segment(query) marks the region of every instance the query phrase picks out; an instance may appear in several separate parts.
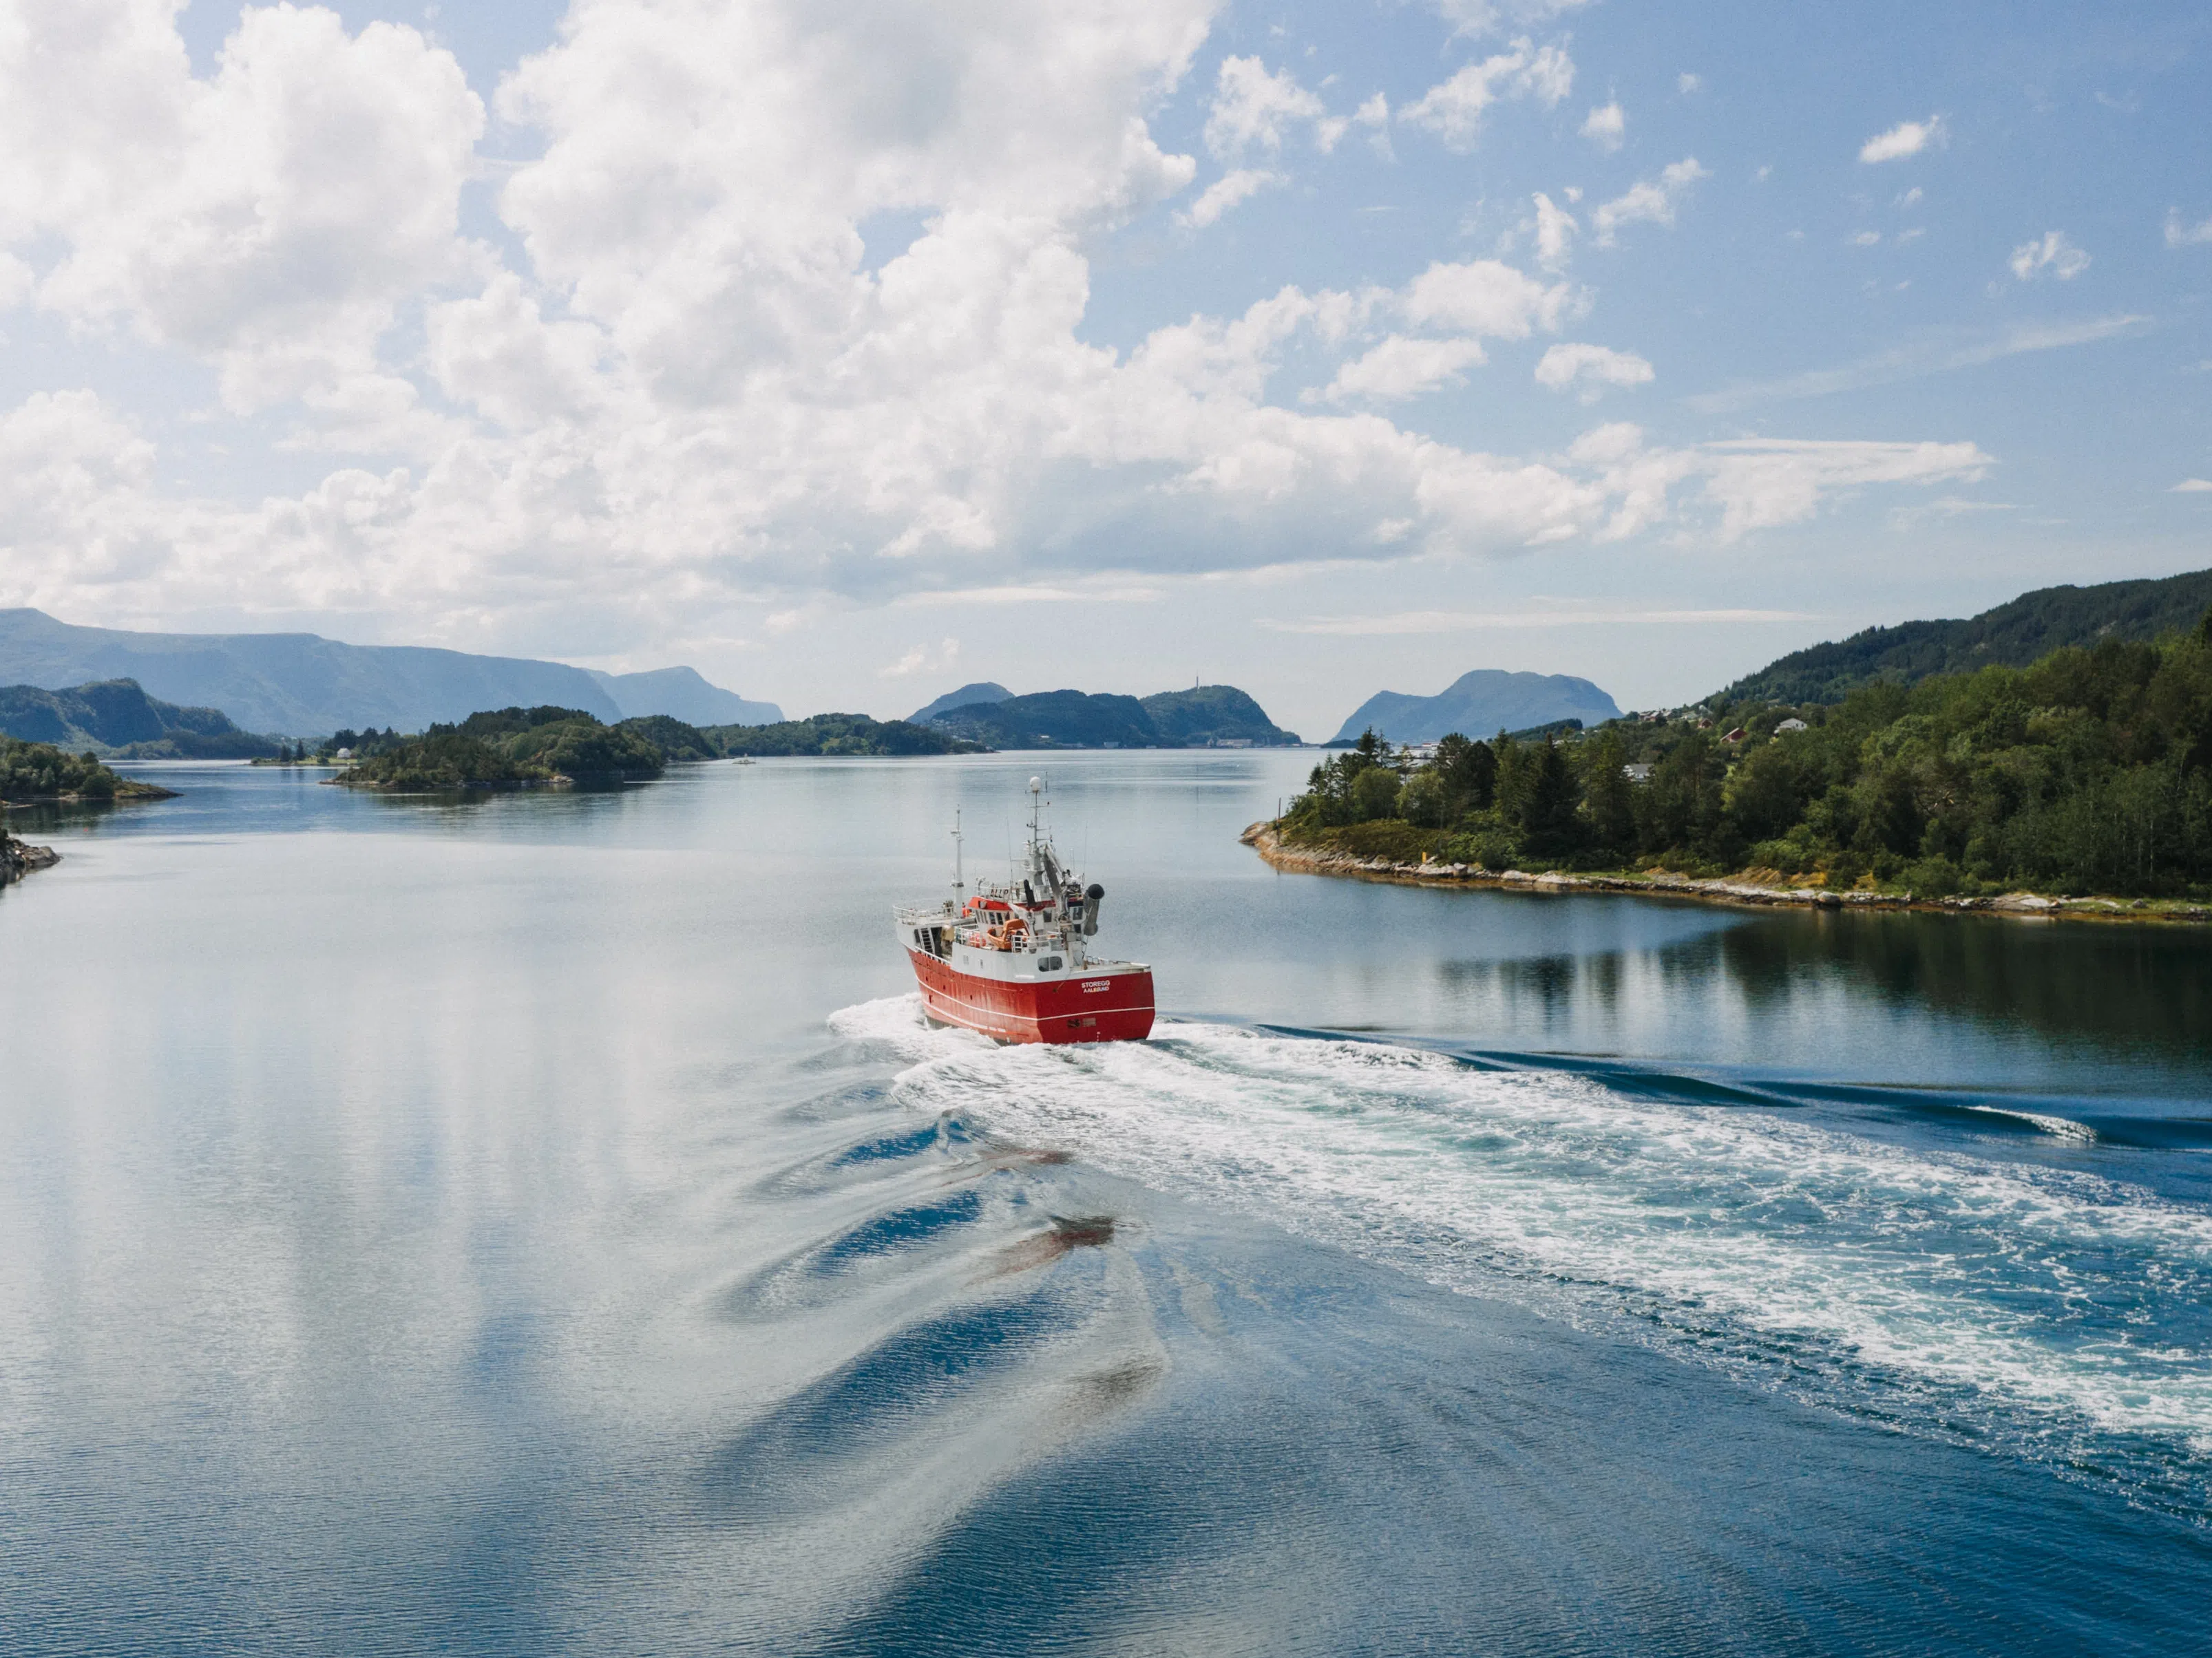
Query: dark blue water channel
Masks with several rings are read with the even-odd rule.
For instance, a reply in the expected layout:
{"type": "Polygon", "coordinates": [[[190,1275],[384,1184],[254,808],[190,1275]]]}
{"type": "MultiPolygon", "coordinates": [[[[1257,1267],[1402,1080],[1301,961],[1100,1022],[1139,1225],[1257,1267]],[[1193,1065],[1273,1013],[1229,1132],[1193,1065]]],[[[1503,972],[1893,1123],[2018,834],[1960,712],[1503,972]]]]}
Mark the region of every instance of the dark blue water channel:
{"type": "Polygon", "coordinates": [[[173,802],[14,823],[65,860],[0,896],[0,1649],[77,1654],[2172,1653],[2212,1645],[2212,937],[2179,929],[1941,916],[1759,914],[1653,900],[1431,891],[1274,874],[1235,838],[1297,785],[1310,755],[1131,754],[707,765],[623,792],[394,801],[242,766],[159,767],[173,802]],[[1040,769],[1062,848],[1106,884],[1109,942],[1156,964],[1166,1017],[1149,1043],[1079,1051],[1006,1050],[921,1024],[886,911],[948,885],[953,809],[964,810],[970,868],[1005,858],[1040,769]]]}

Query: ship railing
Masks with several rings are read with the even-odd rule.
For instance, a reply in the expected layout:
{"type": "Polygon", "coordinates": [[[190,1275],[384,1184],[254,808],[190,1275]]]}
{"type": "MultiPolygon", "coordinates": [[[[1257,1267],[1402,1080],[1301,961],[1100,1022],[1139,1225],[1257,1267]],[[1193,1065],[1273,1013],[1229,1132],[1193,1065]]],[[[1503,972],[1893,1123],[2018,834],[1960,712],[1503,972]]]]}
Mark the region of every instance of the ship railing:
{"type": "MultiPolygon", "coordinates": [[[[1014,940],[1003,946],[988,943],[978,945],[982,948],[1004,949],[1011,952],[1033,954],[1072,951],[1075,946],[1070,936],[1053,929],[1035,929],[1025,934],[1014,934],[1014,940]]],[[[992,929],[963,925],[956,930],[956,937],[963,942],[973,943],[988,938],[992,929]]]]}
{"type": "MultiPolygon", "coordinates": [[[[1008,917],[1008,912],[989,912],[965,916],[946,903],[935,906],[894,906],[895,922],[903,926],[953,926],[986,927],[1002,924],[1008,917]]],[[[1077,923],[1041,920],[1034,914],[1018,909],[1011,913],[1031,927],[1054,927],[1077,923]]]]}

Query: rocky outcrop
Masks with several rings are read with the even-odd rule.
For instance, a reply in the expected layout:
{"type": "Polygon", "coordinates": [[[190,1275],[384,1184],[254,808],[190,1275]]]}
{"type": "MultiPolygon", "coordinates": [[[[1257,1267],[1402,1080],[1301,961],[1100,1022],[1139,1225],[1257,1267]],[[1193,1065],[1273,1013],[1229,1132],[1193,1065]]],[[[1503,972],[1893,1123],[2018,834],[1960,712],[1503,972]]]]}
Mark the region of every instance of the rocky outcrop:
{"type": "Polygon", "coordinates": [[[1423,862],[1412,865],[1285,845],[1273,823],[1249,825],[1240,838],[1273,867],[1283,870],[1413,884],[1490,887],[1537,893],[1619,892],[1753,906],[1850,909],[1907,909],[1991,913],[2059,918],[2212,922],[2212,908],[2100,898],[2054,898],[2021,891],[1994,897],[1917,897],[1912,894],[1767,885],[1741,880],[1700,879],[1665,873],[1633,876],[1492,871],[1479,865],[1423,862]]]}
{"type": "Polygon", "coordinates": [[[0,888],[11,884],[30,872],[49,867],[60,861],[60,855],[51,847],[31,845],[0,832],[0,888]]]}

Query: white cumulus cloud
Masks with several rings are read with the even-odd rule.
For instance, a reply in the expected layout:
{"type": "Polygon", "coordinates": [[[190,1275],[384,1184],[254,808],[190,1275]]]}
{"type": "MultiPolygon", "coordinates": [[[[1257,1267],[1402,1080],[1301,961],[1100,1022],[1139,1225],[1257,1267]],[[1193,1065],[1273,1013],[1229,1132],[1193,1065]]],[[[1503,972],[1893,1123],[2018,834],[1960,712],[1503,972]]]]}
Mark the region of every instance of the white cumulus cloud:
{"type": "Polygon", "coordinates": [[[1730,440],[1685,448],[1650,447],[1640,427],[1619,422],[1594,428],[1575,442],[1565,459],[1603,492],[1608,516],[1592,533],[1596,541],[1620,540],[1681,514],[1673,497],[1678,488],[1694,483],[1696,495],[1717,517],[1711,531],[1723,543],[1812,518],[1825,506],[1872,485],[1926,485],[1982,477],[1994,462],[1973,443],[1903,443],[1853,440],[1730,440]]]}
{"type": "Polygon", "coordinates": [[[1342,366],[1322,395],[1326,400],[1398,401],[1419,396],[1463,381],[1463,370],[1485,360],[1480,343],[1470,338],[1428,339],[1391,334],[1358,358],[1342,366]]]}
{"type": "Polygon", "coordinates": [[[1343,364],[1328,386],[1305,394],[1305,401],[1389,402],[1416,397],[1462,381],[1465,369],[1486,361],[1480,338],[1521,340],[1538,331],[1554,331],[1577,303],[1572,289],[1565,283],[1546,283],[1501,261],[1486,259],[1459,263],[1435,262],[1399,291],[1370,289],[1358,295],[1328,294],[1301,300],[1300,319],[1340,327],[1345,337],[1367,337],[1374,319],[1389,318],[1450,336],[1437,338],[1391,331],[1358,357],[1343,364]]]}
{"type": "Polygon", "coordinates": [[[2166,245],[2170,247],[2212,244],[2212,217],[2193,225],[2185,222],[2178,210],[2170,210],[2165,222],[2164,234],[2166,245]]]}
{"type": "Polygon", "coordinates": [[[1224,59],[1218,70],[1217,86],[1204,134],[1209,151],[1224,162],[1243,157],[1255,149],[1278,154],[1297,128],[1310,128],[1318,149],[1330,150],[1348,125],[1344,118],[1331,118],[1320,97],[1301,86],[1289,70],[1268,71],[1259,58],[1233,56],[1224,59]]]}
{"type": "Polygon", "coordinates": [[[1571,93],[1575,70],[1571,57],[1557,44],[1537,48],[1528,38],[1515,39],[1508,51],[1467,65],[1400,112],[1400,119],[1435,132],[1449,149],[1462,151],[1473,149],[1485,110],[1504,97],[1531,96],[1547,106],[1555,106],[1571,93]]]}
{"type": "Polygon", "coordinates": [[[1555,391],[1565,391],[1580,385],[1585,401],[1595,401],[1602,386],[1629,387],[1650,382],[1656,377],[1652,364],[1640,355],[1590,343],[1562,342],[1548,348],[1533,373],[1538,383],[1555,391]]]}
{"type": "Polygon", "coordinates": [[[920,673],[949,675],[956,669],[962,644],[957,638],[948,636],[933,650],[925,644],[916,644],[898,658],[878,670],[878,677],[887,679],[905,677],[920,673]]]}
{"type": "Polygon", "coordinates": [[[479,265],[458,235],[459,197],[485,115],[454,59],[407,27],[374,22],[350,37],[333,12],[282,6],[245,10],[210,78],[196,78],[173,27],[174,6],[151,0],[17,0],[0,33],[0,150],[9,157],[0,191],[0,242],[52,237],[64,250],[38,285],[37,303],[81,327],[117,326],[218,367],[225,401],[242,410],[309,394],[345,399],[347,382],[375,375],[377,342],[403,305],[428,284],[465,277],[479,265]]]}
{"type": "Polygon", "coordinates": [[[1692,156],[1664,167],[1656,179],[1638,181],[1620,197],[1599,205],[1591,216],[1595,240],[1601,246],[1613,246],[1620,226],[1641,221],[1672,227],[1680,201],[1692,185],[1711,175],[1692,156]]]}
{"type": "Polygon", "coordinates": [[[2060,231],[2053,230],[2014,249],[2008,262],[2013,276],[2021,282],[2032,281],[2046,270],[2061,281],[2071,281],[2087,269],[2092,258],[2060,231]]]}
{"type": "Polygon", "coordinates": [[[1972,443],[1747,439],[1710,443],[1699,452],[1706,495],[1722,508],[1720,533],[1723,540],[1811,518],[1827,500],[1870,485],[1973,481],[1984,477],[1993,460],[1972,443]]]}
{"type": "Polygon", "coordinates": [[[1608,153],[1618,151],[1625,140],[1625,112],[1618,101],[1614,100],[1604,106],[1592,107],[1580,129],[1581,136],[1590,140],[1608,153]]]}
{"type": "Polygon", "coordinates": [[[1862,163],[1875,164],[1908,158],[1948,141],[1948,130],[1941,115],[1932,115],[1923,121],[1905,121],[1867,140],[1860,149],[1858,158],[1862,163]]]}
{"type": "Polygon", "coordinates": [[[1351,118],[1331,117],[1319,96],[1304,88],[1288,70],[1269,71],[1259,58],[1231,56],[1221,63],[1204,135],[1208,151],[1231,168],[1176,217],[1186,228],[1202,229],[1262,189],[1287,182],[1287,175],[1276,167],[1240,165],[1253,155],[1278,157],[1292,135],[1304,129],[1320,152],[1329,153],[1351,125],[1351,118]]]}
{"type": "Polygon", "coordinates": [[[1285,182],[1285,175],[1265,169],[1240,168],[1229,173],[1208,186],[1188,207],[1176,213],[1177,222],[1189,228],[1203,228],[1217,222],[1223,215],[1263,189],[1285,182]]]}
{"type": "Polygon", "coordinates": [[[1431,0],[1436,12],[1453,25],[1455,34],[1480,36],[1510,28],[1531,27],[1592,3],[1594,0],[1431,0]]]}
{"type": "Polygon", "coordinates": [[[1369,144],[1376,153],[1386,160],[1395,159],[1389,132],[1392,113],[1388,98],[1383,93],[1378,92],[1372,94],[1358,106],[1352,119],[1355,125],[1367,129],[1369,144]]]}
{"type": "MultiPolygon", "coordinates": [[[[957,592],[1042,592],[1092,578],[1150,592],[1157,579],[1356,557],[1470,556],[1626,533],[1674,518],[1741,535],[1877,481],[1911,486],[1986,463],[1969,444],[1759,455],[1602,437],[1559,455],[1488,454],[1403,426],[1377,410],[1473,375],[1490,343],[1555,333],[1589,302],[1567,282],[1495,258],[1433,262],[1394,287],[1267,292],[1108,346],[1090,338],[1091,253],[1103,233],[1190,189],[1198,163],[1160,147],[1148,122],[1191,70],[1215,20],[1215,0],[1095,0],[1079,27],[1021,0],[837,10],[801,0],[586,0],[493,100],[523,160],[492,165],[476,151],[485,114],[452,57],[412,29],[287,5],[246,9],[219,56],[196,73],[171,0],[11,0],[0,20],[0,283],[91,337],[215,370],[227,401],[349,451],[315,480],[219,500],[173,485],[179,439],[84,390],[36,390],[0,407],[0,600],[109,619],[371,615],[386,634],[497,649],[550,617],[590,616],[595,634],[659,636],[741,606],[772,637],[831,610],[957,592]],[[477,179],[497,237],[465,234],[460,203],[477,179]]],[[[1185,211],[1192,218],[1341,132],[1316,93],[1253,59],[1212,85],[1207,149],[1225,173],[1185,211]]],[[[1565,52],[1517,40],[1410,121],[1456,143],[1496,95],[1559,104],[1572,82],[1565,52]]],[[[1595,234],[1638,218],[1663,223],[1702,167],[1686,161],[1597,212],[1595,234]]],[[[1573,241],[1573,216],[1539,201],[1537,256],[1555,269],[1573,241]]],[[[1581,357],[1572,386],[1618,385],[1640,359],[1581,357]]]]}
{"type": "Polygon", "coordinates": [[[1534,234],[1539,260],[1547,269],[1558,270],[1568,261],[1578,228],[1577,222],[1571,213],[1555,204],[1546,193],[1537,192],[1533,198],[1535,209],[1534,234]]]}
{"type": "Polygon", "coordinates": [[[1525,338],[1534,330],[1555,328],[1574,298],[1565,284],[1547,284],[1501,261],[1486,259],[1456,264],[1434,262],[1407,287],[1402,301],[1405,315],[1419,325],[1509,339],[1525,338]]]}

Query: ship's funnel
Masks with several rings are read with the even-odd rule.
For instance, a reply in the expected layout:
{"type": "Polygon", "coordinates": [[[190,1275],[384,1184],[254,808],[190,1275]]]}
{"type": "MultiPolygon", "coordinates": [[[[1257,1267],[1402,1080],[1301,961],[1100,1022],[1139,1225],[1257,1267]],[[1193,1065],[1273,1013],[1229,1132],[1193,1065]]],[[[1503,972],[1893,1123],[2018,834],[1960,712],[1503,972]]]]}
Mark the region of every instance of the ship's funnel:
{"type": "Polygon", "coordinates": [[[1102,884],[1093,883],[1085,890],[1085,896],[1087,901],[1082,932],[1086,938],[1095,936],[1097,931],[1099,906],[1104,896],[1104,890],[1102,884]]]}

